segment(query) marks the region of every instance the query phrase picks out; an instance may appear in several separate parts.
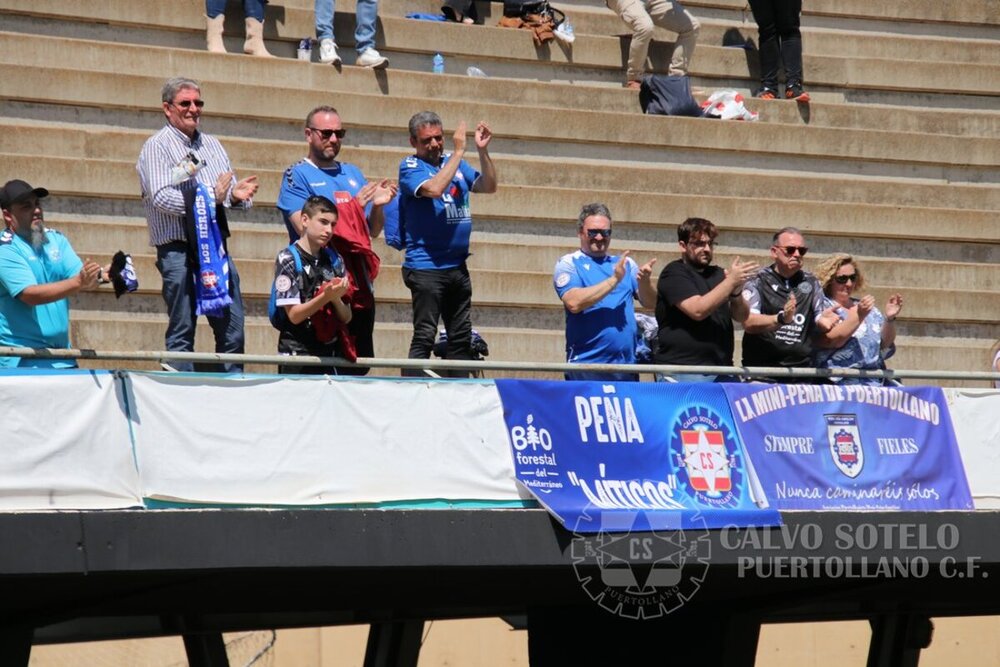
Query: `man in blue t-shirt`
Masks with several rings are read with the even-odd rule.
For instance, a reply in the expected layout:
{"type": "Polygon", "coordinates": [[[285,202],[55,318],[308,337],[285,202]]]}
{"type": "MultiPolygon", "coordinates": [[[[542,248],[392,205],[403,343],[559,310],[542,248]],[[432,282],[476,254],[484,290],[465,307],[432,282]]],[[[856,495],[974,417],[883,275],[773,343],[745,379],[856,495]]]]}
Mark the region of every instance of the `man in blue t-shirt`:
{"type": "Polygon", "coordinates": [[[443,319],[448,339],[446,359],[471,360],[471,282],[466,264],[471,232],[470,192],[493,193],[497,191],[497,172],[487,150],[493,135],[488,125],[480,120],[475,131],[475,142],[482,172],[476,171],[463,159],[466,147],[466,123],[461,121],[453,136],[454,152],[445,154],[441,119],[436,113],[426,111],[415,114],[409,121],[410,143],[416,155],[404,158],[399,167],[400,206],[398,223],[407,248],[402,270],[404,282],[411,291],[414,329],[408,358],[429,358],[437,334],[438,318],[443,319]]]}
{"type": "MultiPolygon", "coordinates": [[[[595,203],[584,206],[578,218],[579,250],[563,256],[556,264],[553,277],[555,290],[566,307],[566,339],[567,361],[571,363],[603,363],[634,364],[637,333],[633,299],[637,298],[644,307],[653,307],[656,302],[656,290],[651,280],[655,258],[640,267],[624,252],[620,257],[608,254],[612,230],[611,212],[604,204],[595,203]]],[[[573,372],[565,374],[568,380],[639,380],[638,373],[613,373],[573,372]]]]}
{"type": "MultiPolygon", "coordinates": [[[[336,108],[320,105],[309,112],[305,121],[305,137],[308,144],[308,156],[285,170],[276,206],[281,211],[292,243],[300,238],[302,231],[301,209],[310,196],[322,196],[335,203],[339,212],[338,230],[333,243],[338,249],[358,289],[352,303],[353,315],[349,326],[359,357],[374,357],[373,333],[375,320],[374,273],[378,263],[369,240],[378,236],[384,225],[383,207],[388,206],[397,193],[397,185],[391,181],[369,182],[357,166],[337,160],[346,132],[336,108]]],[[[362,366],[341,371],[347,374],[365,374],[368,368],[362,366]]]]}
{"type": "MultiPolygon", "coordinates": [[[[49,195],[45,188],[33,188],[23,180],[13,180],[6,183],[0,193],[0,202],[5,228],[0,234],[0,346],[61,349],[69,347],[69,308],[68,297],[80,291],[96,288],[103,268],[91,260],[81,261],[63,235],[45,227],[40,199],[49,195]]],[[[71,359],[55,359],[0,357],[0,368],[23,367],[71,368],[77,364],[71,359]]]]}

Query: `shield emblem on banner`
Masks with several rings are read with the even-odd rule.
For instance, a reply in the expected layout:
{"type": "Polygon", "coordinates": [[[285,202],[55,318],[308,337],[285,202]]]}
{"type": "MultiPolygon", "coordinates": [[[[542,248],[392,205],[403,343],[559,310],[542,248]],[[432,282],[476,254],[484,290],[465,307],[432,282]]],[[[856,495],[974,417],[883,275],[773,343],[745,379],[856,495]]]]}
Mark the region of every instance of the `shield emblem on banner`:
{"type": "Polygon", "coordinates": [[[830,449],[834,464],[844,474],[852,479],[858,477],[864,466],[864,453],[856,414],[826,414],[827,430],[830,449]]]}
{"type": "Polygon", "coordinates": [[[697,491],[705,492],[711,495],[730,491],[732,487],[729,466],[729,461],[725,446],[725,441],[723,431],[700,428],[680,431],[684,454],[685,465],[692,487],[697,491]]]}

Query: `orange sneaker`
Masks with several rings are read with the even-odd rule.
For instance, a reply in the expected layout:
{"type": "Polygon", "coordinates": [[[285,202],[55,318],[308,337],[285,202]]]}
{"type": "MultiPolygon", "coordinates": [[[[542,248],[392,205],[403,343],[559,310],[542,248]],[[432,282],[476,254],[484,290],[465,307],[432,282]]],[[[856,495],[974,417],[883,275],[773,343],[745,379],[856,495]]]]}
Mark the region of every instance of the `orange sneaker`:
{"type": "Polygon", "coordinates": [[[808,93],[804,91],[801,84],[793,84],[789,86],[786,86],[785,93],[785,98],[789,100],[794,100],[801,103],[807,103],[810,101],[810,97],[808,93]]]}
{"type": "Polygon", "coordinates": [[[759,99],[768,100],[772,100],[777,99],[776,91],[772,89],[764,87],[756,95],[759,99]]]}

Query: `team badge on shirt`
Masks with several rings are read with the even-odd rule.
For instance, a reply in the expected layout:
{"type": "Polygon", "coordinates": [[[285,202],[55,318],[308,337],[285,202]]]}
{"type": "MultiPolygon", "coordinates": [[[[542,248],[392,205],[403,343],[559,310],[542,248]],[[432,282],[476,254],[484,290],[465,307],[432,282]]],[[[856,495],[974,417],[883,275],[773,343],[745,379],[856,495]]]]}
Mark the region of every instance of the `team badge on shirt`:
{"type": "Polygon", "coordinates": [[[276,292],[287,292],[291,287],[291,279],[286,275],[282,274],[277,277],[275,281],[275,288],[276,292]]]}
{"type": "Polygon", "coordinates": [[[570,274],[566,273],[562,273],[557,276],[556,281],[556,286],[560,288],[565,287],[569,282],[571,278],[570,274]]]}

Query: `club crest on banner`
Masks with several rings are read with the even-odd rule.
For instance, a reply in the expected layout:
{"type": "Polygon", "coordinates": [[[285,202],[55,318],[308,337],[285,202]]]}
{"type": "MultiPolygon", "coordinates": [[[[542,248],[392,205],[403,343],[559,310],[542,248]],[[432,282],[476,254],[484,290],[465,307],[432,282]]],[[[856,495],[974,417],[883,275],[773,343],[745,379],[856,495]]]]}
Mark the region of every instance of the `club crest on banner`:
{"type": "Polygon", "coordinates": [[[835,465],[843,474],[852,479],[858,477],[864,466],[864,453],[856,414],[826,414],[827,431],[831,454],[835,465]]]}
{"type": "Polygon", "coordinates": [[[720,416],[706,407],[700,406],[685,410],[674,423],[671,435],[671,451],[679,477],[688,493],[700,503],[712,507],[729,507],[738,502],[743,481],[738,460],[740,450],[732,431],[720,416]]]}

